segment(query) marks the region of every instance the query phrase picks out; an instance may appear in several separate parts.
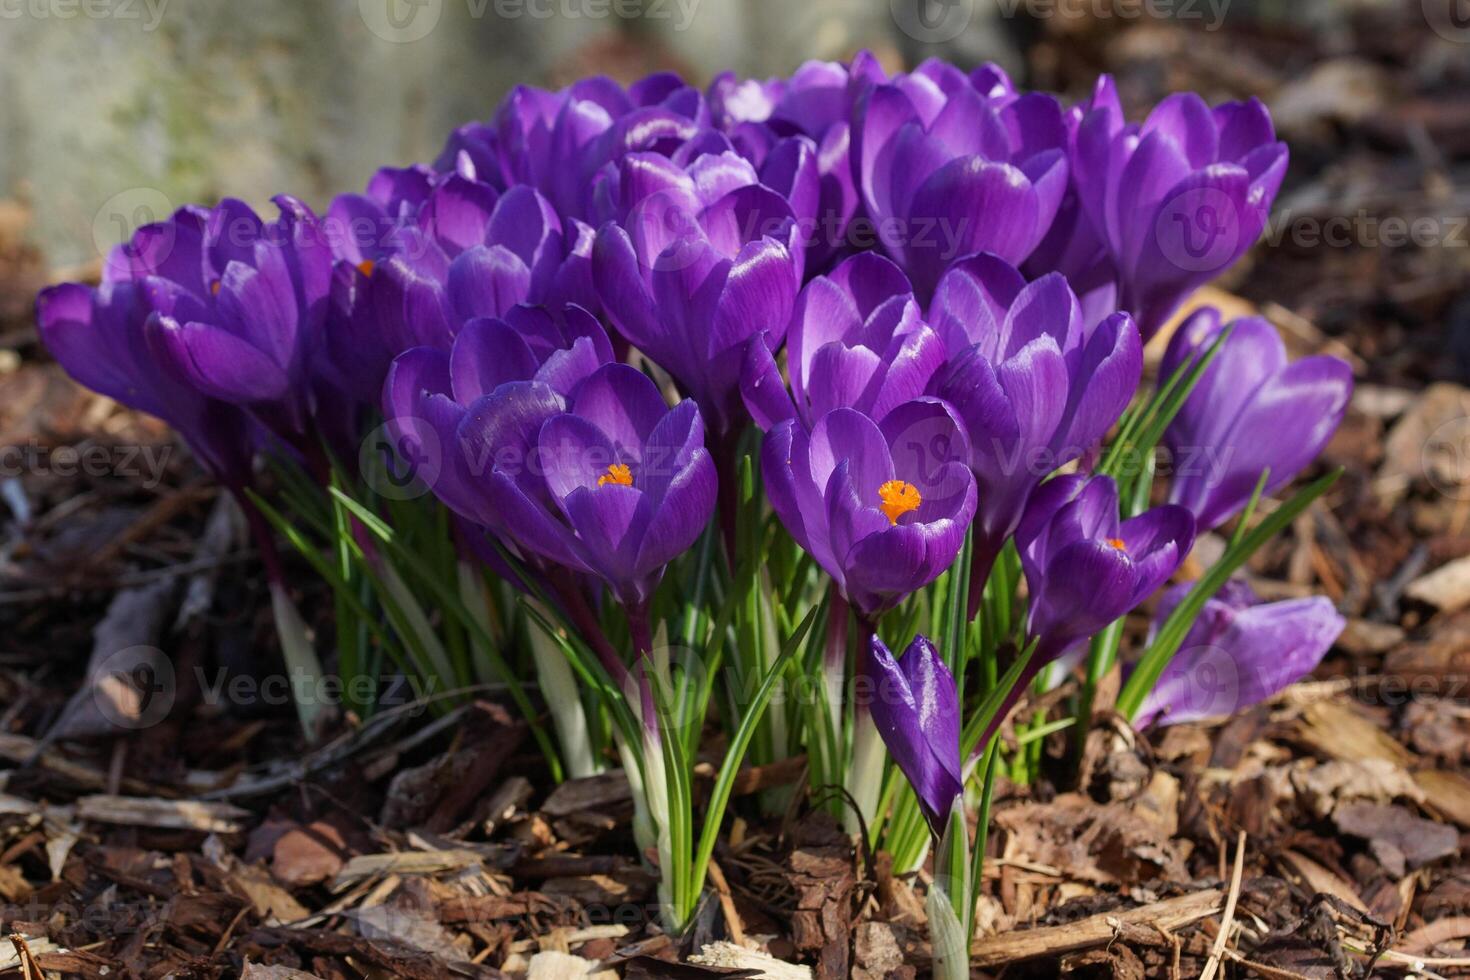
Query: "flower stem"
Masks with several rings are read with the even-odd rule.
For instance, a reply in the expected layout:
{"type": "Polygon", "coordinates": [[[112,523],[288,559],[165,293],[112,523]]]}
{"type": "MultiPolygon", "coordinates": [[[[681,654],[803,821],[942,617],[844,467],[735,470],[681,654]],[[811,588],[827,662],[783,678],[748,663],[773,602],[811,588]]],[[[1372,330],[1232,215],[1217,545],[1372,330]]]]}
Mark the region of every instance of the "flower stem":
{"type": "MultiPolygon", "coordinates": [[[[856,806],[856,813],[849,809],[845,815],[844,825],[849,834],[860,833],[865,826],[870,835],[876,835],[876,813],[882,788],[886,750],[873,721],[869,706],[863,698],[854,698],[852,746],[850,764],[847,775],[846,788],[856,806]]],[[[876,628],[866,617],[859,615],[856,634],[855,677],[868,676],[863,666],[867,658],[871,656],[870,647],[876,628]]]]}

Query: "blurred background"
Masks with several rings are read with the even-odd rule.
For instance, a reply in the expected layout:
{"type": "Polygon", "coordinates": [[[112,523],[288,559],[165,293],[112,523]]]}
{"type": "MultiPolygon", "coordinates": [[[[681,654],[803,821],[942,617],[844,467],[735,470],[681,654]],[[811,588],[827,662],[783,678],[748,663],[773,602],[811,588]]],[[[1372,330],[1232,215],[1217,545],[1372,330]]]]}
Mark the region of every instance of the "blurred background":
{"type": "MultiPolygon", "coordinates": [[[[0,350],[34,351],[28,319],[35,289],[49,280],[94,276],[102,255],[134,228],[186,202],[239,196],[259,207],[284,190],[320,207],[336,193],[360,189],[377,166],[431,160],[454,125],[488,117],[503,94],[518,81],[550,87],[599,71],[627,81],[658,69],[675,69],[700,85],[724,68],[755,77],[790,72],[806,59],[845,59],[866,46],[894,70],[937,55],[967,66],[994,59],[1024,84],[1080,99],[1101,70],[1116,74],[1129,112],[1139,118],[1169,90],[1195,89],[1212,101],[1256,95],[1269,105],[1294,159],[1265,242],[1221,285],[1252,302],[1273,304],[1277,321],[1295,326],[1307,348],[1338,338],[1369,383],[1417,387],[1435,379],[1470,381],[1470,0],[310,0],[0,0],[0,324],[0,350]]],[[[1,437],[28,430],[21,405],[3,413],[1,437]]]]}

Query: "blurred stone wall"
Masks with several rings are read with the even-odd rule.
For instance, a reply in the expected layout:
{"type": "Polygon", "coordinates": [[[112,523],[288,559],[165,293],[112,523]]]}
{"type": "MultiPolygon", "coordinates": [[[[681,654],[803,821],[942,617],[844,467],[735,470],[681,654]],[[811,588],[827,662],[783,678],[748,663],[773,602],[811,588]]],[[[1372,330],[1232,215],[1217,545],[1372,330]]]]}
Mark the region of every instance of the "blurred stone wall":
{"type": "Polygon", "coordinates": [[[868,45],[896,64],[942,52],[968,61],[1005,54],[1005,44],[984,30],[986,0],[0,0],[0,198],[17,198],[32,209],[30,235],[54,267],[86,264],[137,225],[187,201],[211,201],[229,193],[262,207],[273,192],[288,191],[318,205],[338,191],[359,188],[376,166],[431,158],[452,126],[488,115],[496,100],[517,80],[552,85],[594,70],[628,79],[657,68],[675,67],[701,82],[724,67],[755,76],[788,72],[806,58],[843,58],[868,45]]]}

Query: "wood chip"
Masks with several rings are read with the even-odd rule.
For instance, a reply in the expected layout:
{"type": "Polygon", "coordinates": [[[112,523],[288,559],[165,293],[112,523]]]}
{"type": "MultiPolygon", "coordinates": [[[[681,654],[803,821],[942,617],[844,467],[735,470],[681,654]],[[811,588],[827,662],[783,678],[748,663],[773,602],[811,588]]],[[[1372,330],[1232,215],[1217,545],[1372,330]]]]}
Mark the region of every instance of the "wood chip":
{"type": "Polygon", "coordinates": [[[1121,927],[1138,926],[1157,928],[1170,932],[1220,912],[1226,897],[1222,889],[1209,889],[1126,911],[1102,913],[1068,924],[1014,932],[983,939],[972,947],[972,966],[990,968],[1043,956],[1054,956],[1104,945],[1112,941],[1121,927]]]}
{"type": "Polygon", "coordinates": [[[1364,914],[1369,914],[1368,908],[1351,885],[1342,878],[1306,856],[1291,850],[1283,850],[1279,856],[1291,876],[1302,882],[1310,892],[1327,894],[1341,900],[1364,914]]]}
{"type": "Polygon", "coordinates": [[[1470,829],[1470,781],[1462,773],[1444,770],[1427,770],[1414,773],[1412,778],[1424,794],[1424,805],[1464,828],[1470,829]]]}
{"type": "Polygon", "coordinates": [[[1294,732],[1302,742],[1325,758],[1348,760],[1381,759],[1406,767],[1411,760],[1408,750],[1372,721],[1344,703],[1332,701],[1310,703],[1303,710],[1294,732]]]}
{"type": "Polygon", "coordinates": [[[252,816],[250,811],[225,803],[119,796],[101,794],[80,798],[76,804],[76,816],[78,820],[166,829],[187,830],[218,834],[230,834],[242,832],[245,826],[244,821],[252,816]]]}
{"type": "Polygon", "coordinates": [[[484,857],[477,851],[467,849],[424,852],[415,851],[356,856],[349,860],[333,880],[330,889],[334,894],[344,891],[358,882],[389,874],[406,875],[430,875],[450,871],[456,871],[481,864],[484,857]]]}
{"type": "Polygon", "coordinates": [[[812,973],[810,967],[787,963],[758,950],[752,950],[730,942],[718,942],[704,946],[700,952],[689,957],[690,962],[703,965],[760,971],[754,976],[768,980],[810,980],[812,973]]]}
{"type": "Polygon", "coordinates": [[[525,980],[617,980],[618,973],[614,970],[594,971],[597,963],[565,952],[545,951],[536,954],[531,958],[525,980]]]}
{"type": "Polygon", "coordinates": [[[1406,587],[1404,594],[1409,599],[1429,605],[1442,612],[1454,612],[1470,606],[1470,557],[1465,557],[1450,562],[1415,580],[1406,587]]]}

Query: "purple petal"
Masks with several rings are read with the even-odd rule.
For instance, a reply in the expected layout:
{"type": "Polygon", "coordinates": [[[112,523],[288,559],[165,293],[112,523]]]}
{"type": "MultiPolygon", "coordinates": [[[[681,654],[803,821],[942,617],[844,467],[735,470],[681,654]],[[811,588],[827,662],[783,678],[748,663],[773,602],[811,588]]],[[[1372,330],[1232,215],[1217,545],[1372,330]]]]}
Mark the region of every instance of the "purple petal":
{"type": "Polygon", "coordinates": [[[1021,170],[1005,163],[993,163],[974,156],[953,160],[934,173],[917,191],[907,215],[912,236],[906,248],[907,263],[917,291],[929,295],[951,261],[975,252],[990,251],[1014,265],[1025,259],[1040,241],[1046,229],[1040,225],[1040,204],[1033,186],[1021,170]]]}
{"type": "Polygon", "coordinates": [[[963,791],[959,755],[959,714],[955,680],[931,643],[922,636],[916,638],[897,664],[881,641],[875,635],[866,662],[874,692],[870,710],[874,722],[887,747],[917,795],[932,829],[938,834],[951,807],[963,791]]]}
{"type": "Polygon", "coordinates": [[[520,335],[504,320],[475,318],[464,325],[454,342],[449,363],[454,398],[463,405],[467,405],[508,382],[530,380],[536,373],[538,366],[535,356],[520,335]]]}
{"type": "Polygon", "coordinates": [[[654,383],[640,371],[628,365],[616,363],[603,366],[582,384],[573,397],[573,411],[596,426],[618,450],[620,456],[637,459],[643,444],[668,412],[668,408],[654,383]]]}
{"type": "Polygon", "coordinates": [[[456,312],[463,321],[479,317],[496,318],[504,316],[510,308],[527,300],[531,290],[531,271],[518,255],[499,244],[491,246],[475,246],[454,259],[449,268],[447,287],[450,299],[456,312]]]}
{"type": "Polygon", "coordinates": [[[795,416],[795,409],[765,336],[762,332],[752,338],[748,347],[741,377],[741,395],[747,411],[758,426],[764,431],[769,431],[778,423],[795,416]]]}
{"type": "Polygon", "coordinates": [[[1346,624],[1328,600],[1320,597],[1258,605],[1231,615],[1220,633],[1198,643],[1193,632],[1173,658],[1142,705],[1134,723],[1141,728],[1157,723],[1166,725],[1226,715],[1265,700],[1315,669],[1346,624]]]}

